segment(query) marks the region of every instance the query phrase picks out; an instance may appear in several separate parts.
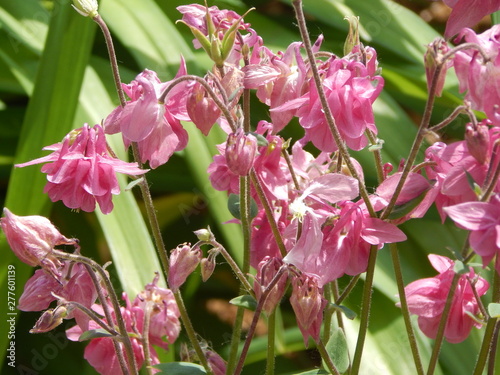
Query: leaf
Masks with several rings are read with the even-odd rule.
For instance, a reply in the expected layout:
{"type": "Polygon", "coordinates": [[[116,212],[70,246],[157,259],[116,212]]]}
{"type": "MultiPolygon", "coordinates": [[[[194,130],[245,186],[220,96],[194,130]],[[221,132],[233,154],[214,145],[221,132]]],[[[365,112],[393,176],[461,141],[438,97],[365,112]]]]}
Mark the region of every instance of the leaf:
{"type": "Polygon", "coordinates": [[[199,375],[206,374],[205,369],[201,366],[196,364],[185,362],[172,362],[168,363],[165,363],[152,366],[161,371],[156,373],[158,375],[199,375]]]}
{"type": "Polygon", "coordinates": [[[329,306],[335,309],[340,311],[350,320],[352,320],[356,318],[357,314],[353,311],[345,306],[341,305],[333,304],[335,303],[330,303],[329,306]]]}
{"type": "Polygon", "coordinates": [[[89,330],[82,333],[79,338],[78,341],[85,341],[90,340],[96,338],[113,337],[115,336],[102,328],[100,329],[89,330]]]}
{"type": "Polygon", "coordinates": [[[326,345],[326,349],[335,366],[340,373],[344,373],[349,367],[350,362],[349,359],[349,353],[346,338],[344,332],[341,328],[333,329],[329,339],[326,345]]]}
{"type": "Polygon", "coordinates": [[[249,295],[243,295],[232,299],[229,302],[234,305],[240,307],[253,311],[255,311],[255,310],[257,306],[257,302],[255,298],[249,295]]]}
{"type": "Polygon", "coordinates": [[[453,268],[454,272],[460,275],[463,275],[469,273],[470,271],[469,267],[467,266],[462,262],[458,260],[456,260],[453,268]]]}
{"type": "Polygon", "coordinates": [[[500,316],[500,303],[490,303],[487,308],[489,316],[493,318],[499,318],[500,316]]]}

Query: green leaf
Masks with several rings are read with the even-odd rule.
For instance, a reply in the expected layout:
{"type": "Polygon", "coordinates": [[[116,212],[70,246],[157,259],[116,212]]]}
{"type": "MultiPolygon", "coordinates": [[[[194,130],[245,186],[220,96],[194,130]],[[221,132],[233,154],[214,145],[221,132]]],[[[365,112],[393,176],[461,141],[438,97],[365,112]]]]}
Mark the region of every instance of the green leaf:
{"type": "Polygon", "coordinates": [[[187,362],[171,362],[169,363],[165,363],[152,366],[157,369],[162,371],[155,373],[158,375],[199,375],[206,374],[205,370],[202,366],[195,364],[187,362]]]}
{"type": "Polygon", "coordinates": [[[487,308],[489,316],[493,318],[499,318],[500,316],[500,303],[490,303],[487,308]]]}
{"type": "MultiPolygon", "coordinates": [[[[326,349],[335,366],[340,373],[344,373],[349,367],[350,362],[349,359],[349,353],[346,338],[344,332],[341,328],[333,329],[329,339],[326,345],[326,349]]],[[[326,367],[324,363],[322,364],[326,367]]]]}
{"type": "Polygon", "coordinates": [[[466,265],[461,261],[457,260],[455,263],[453,268],[454,272],[460,275],[463,275],[469,273],[470,271],[469,267],[466,265]]]}
{"type": "Polygon", "coordinates": [[[255,298],[249,295],[244,295],[231,299],[229,302],[234,305],[240,307],[253,311],[255,311],[257,306],[257,302],[255,298]]]}
{"type": "Polygon", "coordinates": [[[356,318],[357,314],[353,311],[347,307],[342,305],[338,305],[333,303],[330,303],[329,306],[335,309],[340,311],[350,320],[352,320],[356,318]]]}
{"type": "Polygon", "coordinates": [[[113,335],[107,331],[101,328],[102,329],[99,329],[89,330],[82,333],[79,338],[79,341],[85,341],[90,340],[95,338],[114,337],[114,335],[113,335]]]}
{"type": "Polygon", "coordinates": [[[393,210],[388,217],[388,218],[392,220],[401,218],[409,214],[413,210],[422,202],[430,188],[429,187],[414,198],[409,201],[399,205],[396,205],[393,210]]]}

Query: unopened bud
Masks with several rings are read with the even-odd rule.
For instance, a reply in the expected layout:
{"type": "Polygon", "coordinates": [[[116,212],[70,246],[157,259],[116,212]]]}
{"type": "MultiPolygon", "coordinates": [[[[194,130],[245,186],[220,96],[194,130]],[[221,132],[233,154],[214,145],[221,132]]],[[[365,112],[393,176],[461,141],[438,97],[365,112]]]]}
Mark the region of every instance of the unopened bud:
{"type": "Polygon", "coordinates": [[[68,315],[68,310],[63,306],[59,306],[54,309],[50,309],[44,312],[38,320],[35,325],[30,331],[30,333],[44,333],[50,331],[61,324],[63,319],[68,315]]]}
{"type": "Polygon", "coordinates": [[[354,46],[360,45],[359,32],[359,17],[351,16],[347,16],[343,18],[349,22],[349,30],[348,35],[344,44],[344,50],[343,48],[344,55],[347,55],[353,50],[354,46]]]}
{"type": "Polygon", "coordinates": [[[97,16],[98,14],[98,5],[97,0],[73,0],[73,4],[72,5],[75,10],[83,16],[93,18],[97,16]]]}
{"type": "Polygon", "coordinates": [[[208,256],[207,258],[203,258],[201,261],[201,273],[203,282],[206,282],[211,276],[214,271],[216,264],[215,259],[218,253],[217,251],[211,251],[208,256]]]}
{"type": "MultiPolygon", "coordinates": [[[[283,260],[276,258],[272,258],[267,256],[258,264],[258,272],[256,278],[255,277],[254,289],[257,300],[259,300],[265,290],[269,285],[283,265],[283,260]]],[[[287,274],[283,272],[278,281],[267,296],[267,297],[264,303],[263,309],[268,315],[272,313],[281,300],[285,292],[287,281],[287,274]]]]}
{"type": "Polygon", "coordinates": [[[472,124],[466,125],[465,138],[468,150],[471,155],[481,164],[483,164],[487,161],[490,141],[488,126],[482,124],[478,124],[475,130],[472,124]]]}
{"type": "Polygon", "coordinates": [[[197,236],[198,240],[203,241],[209,242],[215,240],[215,236],[213,234],[210,229],[210,227],[207,227],[207,229],[202,229],[192,232],[197,236]]]}
{"type": "Polygon", "coordinates": [[[178,245],[176,249],[172,250],[169,261],[170,267],[168,278],[168,282],[170,289],[175,293],[185,281],[190,274],[195,270],[202,257],[201,249],[197,247],[191,248],[188,244],[178,245]]]}
{"type": "Polygon", "coordinates": [[[429,91],[436,71],[439,66],[442,65],[441,69],[437,78],[435,90],[435,95],[440,97],[444,86],[447,69],[451,66],[451,60],[444,62],[443,63],[442,56],[448,52],[449,48],[445,40],[441,38],[436,38],[432,43],[427,46],[427,50],[424,56],[424,61],[426,73],[427,83],[429,91]]]}
{"type": "Polygon", "coordinates": [[[257,150],[257,139],[252,135],[245,135],[242,130],[238,130],[237,133],[233,133],[229,134],[226,146],[225,156],[228,167],[231,171],[237,175],[242,176],[247,176],[253,166],[257,150]]]}

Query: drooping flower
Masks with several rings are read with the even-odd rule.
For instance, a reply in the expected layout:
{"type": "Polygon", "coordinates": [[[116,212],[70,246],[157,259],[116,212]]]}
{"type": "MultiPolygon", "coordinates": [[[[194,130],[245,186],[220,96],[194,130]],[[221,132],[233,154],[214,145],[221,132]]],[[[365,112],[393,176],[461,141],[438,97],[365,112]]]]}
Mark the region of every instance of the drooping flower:
{"type": "Polygon", "coordinates": [[[184,283],[187,278],[196,268],[201,261],[203,255],[201,249],[198,247],[192,247],[187,244],[183,244],[172,250],[170,255],[169,262],[170,270],[169,268],[168,282],[169,286],[174,292],[178,290],[180,286],[184,283]]]}
{"type": "MultiPolygon", "coordinates": [[[[444,212],[459,226],[470,231],[471,231],[469,239],[471,248],[482,257],[484,266],[487,266],[494,257],[500,253],[500,195],[496,193],[489,202],[466,202],[444,208],[444,212]]],[[[500,272],[500,268],[497,268],[497,272],[500,272]]]]}
{"type": "Polygon", "coordinates": [[[235,133],[229,134],[226,144],[225,156],[228,168],[235,174],[239,176],[247,176],[253,166],[257,151],[257,139],[252,134],[245,135],[241,129],[235,133]]]}
{"type": "Polygon", "coordinates": [[[138,168],[137,163],[128,163],[111,156],[108,151],[104,131],[99,124],[91,128],[86,123],[83,127],[72,131],[59,143],[44,148],[44,150],[52,150],[52,154],[21,164],[17,164],[16,167],[22,167],[42,163],[48,163],[43,166],[41,171],[47,174],[47,184],[43,190],[53,202],[61,200],[69,208],[82,210],[88,212],[93,212],[97,201],[103,214],[109,214],[113,209],[112,194],[116,195],[120,193],[120,188],[115,173],[122,173],[130,175],[139,175],[147,172],[138,168]]]}
{"type": "MultiPolygon", "coordinates": [[[[172,89],[167,96],[164,103],[160,103],[159,99],[162,93],[168,86],[170,82],[162,83],[154,71],[146,70],[141,73],[128,85],[123,84],[124,91],[131,99],[124,107],[118,106],[104,121],[105,132],[109,134],[122,133],[126,148],[133,142],[137,141],[141,162],[149,161],[150,168],[155,168],[167,162],[174,152],[185,148],[188,138],[187,132],[182,126],[179,120],[189,120],[186,107],[185,91],[187,83],[179,84],[172,89]]],[[[187,73],[183,61],[176,78],[187,73]]]]}
{"type": "Polygon", "coordinates": [[[62,263],[52,254],[52,250],[59,245],[77,245],[77,239],[69,239],[62,235],[52,223],[47,218],[40,216],[17,216],[4,207],[4,217],[0,219],[0,225],[14,254],[23,262],[33,267],[41,266],[53,275],[60,275],[60,270],[62,263]]]}
{"type": "MultiPolygon", "coordinates": [[[[428,256],[432,266],[440,273],[435,277],[417,280],[404,287],[410,313],[418,315],[418,324],[423,333],[434,340],[436,336],[440,321],[455,272],[453,271],[454,262],[445,257],[432,254],[428,256]]],[[[464,341],[468,336],[473,326],[480,328],[481,324],[472,319],[468,314],[477,315],[479,311],[478,303],[472,288],[474,287],[478,296],[484,295],[489,287],[488,282],[479,276],[470,267],[470,272],[460,276],[453,298],[451,307],[445,329],[444,336],[449,343],[458,343],[464,341]]]]}
{"type": "MultiPolygon", "coordinates": [[[[280,269],[283,265],[283,261],[278,258],[273,258],[266,256],[259,264],[256,277],[254,283],[254,288],[256,299],[259,300],[266,289],[277,274],[280,269]]],[[[283,273],[275,285],[269,293],[264,303],[263,309],[267,314],[271,314],[279,303],[285,292],[287,280],[287,274],[283,273]]]]}
{"type": "Polygon", "coordinates": [[[485,16],[500,10],[500,3],[496,0],[444,0],[444,3],[453,8],[446,25],[445,36],[449,38],[458,33],[463,27],[471,27],[477,24],[485,16]]]}

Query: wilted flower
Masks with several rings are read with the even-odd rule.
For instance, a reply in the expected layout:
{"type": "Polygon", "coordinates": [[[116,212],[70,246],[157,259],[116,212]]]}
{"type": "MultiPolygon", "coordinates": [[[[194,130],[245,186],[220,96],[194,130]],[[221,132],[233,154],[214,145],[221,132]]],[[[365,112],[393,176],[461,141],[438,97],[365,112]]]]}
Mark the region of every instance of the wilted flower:
{"type": "MultiPolygon", "coordinates": [[[[280,269],[284,265],[282,260],[278,258],[273,258],[266,256],[259,264],[256,277],[254,283],[254,288],[256,299],[259,300],[266,289],[277,274],[280,269]]],[[[263,309],[267,314],[271,314],[279,303],[285,292],[287,281],[287,273],[282,273],[282,274],[276,284],[268,294],[264,304],[263,309]]]]}
{"type": "Polygon", "coordinates": [[[30,333],[43,333],[48,332],[60,325],[65,317],[67,316],[68,312],[65,306],[60,305],[54,309],[50,309],[44,312],[41,316],[37,321],[35,325],[30,331],[30,333]]]}
{"type": "Polygon", "coordinates": [[[172,250],[170,256],[169,263],[170,267],[168,277],[168,282],[169,286],[174,292],[178,290],[180,286],[184,283],[187,278],[196,268],[202,258],[202,253],[199,247],[192,247],[187,244],[183,244],[172,250]]]}

